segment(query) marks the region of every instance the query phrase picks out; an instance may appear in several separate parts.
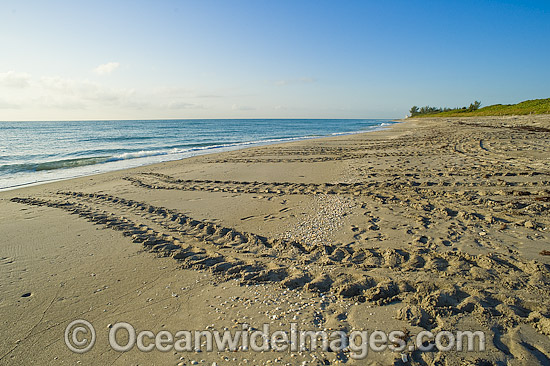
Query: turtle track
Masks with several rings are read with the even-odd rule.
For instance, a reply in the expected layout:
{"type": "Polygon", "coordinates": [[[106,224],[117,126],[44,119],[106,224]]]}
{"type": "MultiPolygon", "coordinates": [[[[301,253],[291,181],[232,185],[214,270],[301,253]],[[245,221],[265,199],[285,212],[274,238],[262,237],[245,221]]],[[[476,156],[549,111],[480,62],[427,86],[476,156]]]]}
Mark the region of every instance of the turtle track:
{"type": "Polygon", "coordinates": [[[210,271],[218,281],[236,280],[243,284],[273,283],[285,287],[321,293],[332,293],[339,297],[382,305],[400,301],[410,307],[420,308],[427,317],[418,323],[425,328],[437,327],[442,320],[464,312],[488,320],[488,314],[506,316],[511,327],[523,323],[530,323],[542,333],[549,331],[544,325],[550,316],[550,308],[539,300],[550,296],[550,266],[533,261],[527,262],[514,257],[494,254],[477,256],[457,251],[435,252],[419,246],[403,249],[356,248],[339,244],[307,246],[298,242],[267,238],[260,235],[240,231],[202,220],[197,220],[175,210],[101,193],[59,192],[55,199],[13,198],[12,202],[34,206],[43,206],[61,209],[91,222],[122,233],[147,251],[174,258],[185,268],[210,271]],[[439,285],[441,277],[453,277],[455,286],[439,285]],[[494,283],[491,289],[487,289],[486,281],[494,283]]]}

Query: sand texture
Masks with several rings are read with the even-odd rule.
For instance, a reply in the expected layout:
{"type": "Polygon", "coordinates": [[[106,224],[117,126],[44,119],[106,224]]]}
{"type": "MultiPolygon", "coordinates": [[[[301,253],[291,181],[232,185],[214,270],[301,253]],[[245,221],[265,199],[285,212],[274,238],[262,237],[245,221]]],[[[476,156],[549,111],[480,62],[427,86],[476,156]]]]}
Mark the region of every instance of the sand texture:
{"type": "Polygon", "coordinates": [[[354,365],[550,365],[550,116],[411,119],[384,131],[246,149],[13,190],[0,193],[0,365],[42,364],[129,365],[213,365],[303,365],[349,364],[354,365]],[[294,321],[306,330],[404,330],[413,335],[423,330],[480,330],[486,333],[486,351],[467,352],[371,352],[364,361],[351,359],[348,351],[282,352],[141,352],[136,349],[121,354],[109,348],[107,337],[109,324],[125,321],[140,329],[166,330],[238,329],[244,322],[259,329],[264,322],[284,331],[294,321]],[[75,318],[91,321],[97,332],[96,346],[85,354],[70,353],[62,339],[66,325],[75,318]]]}

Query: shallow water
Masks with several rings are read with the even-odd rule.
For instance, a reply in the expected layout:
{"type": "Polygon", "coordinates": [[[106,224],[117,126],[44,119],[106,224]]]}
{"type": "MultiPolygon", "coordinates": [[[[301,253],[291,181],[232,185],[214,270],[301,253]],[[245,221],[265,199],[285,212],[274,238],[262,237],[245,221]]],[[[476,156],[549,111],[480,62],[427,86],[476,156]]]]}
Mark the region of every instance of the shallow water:
{"type": "Polygon", "coordinates": [[[139,120],[117,121],[47,121],[25,122],[0,122],[0,190],[25,185],[128,168],[166,161],[176,160],[200,154],[238,149],[250,146],[341,134],[371,131],[395,123],[389,120],[371,119],[244,119],[208,119],[204,120],[139,120]]]}

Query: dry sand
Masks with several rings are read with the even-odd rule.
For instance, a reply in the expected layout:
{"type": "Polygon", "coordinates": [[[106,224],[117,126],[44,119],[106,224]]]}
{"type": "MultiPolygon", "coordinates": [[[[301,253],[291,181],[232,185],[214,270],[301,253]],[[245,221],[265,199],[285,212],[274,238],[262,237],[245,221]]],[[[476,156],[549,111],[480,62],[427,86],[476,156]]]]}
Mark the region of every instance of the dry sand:
{"type": "Polygon", "coordinates": [[[30,187],[0,193],[0,364],[167,365],[259,365],[394,364],[431,365],[550,365],[550,210],[550,116],[520,117],[409,120],[386,131],[252,148],[30,187]],[[259,329],[268,322],[273,329],[287,330],[294,321],[304,330],[406,330],[413,336],[423,330],[482,330],[487,336],[485,352],[422,352],[408,349],[402,353],[370,351],[365,360],[352,360],[347,352],[159,352],[116,352],[108,346],[108,326],[122,321],[132,324],[138,330],[164,330],[241,329],[243,322],[259,329]],[[63,341],[65,328],[74,319],[85,319],[96,327],[96,345],[86,354],[71,353],[63,341]]]}

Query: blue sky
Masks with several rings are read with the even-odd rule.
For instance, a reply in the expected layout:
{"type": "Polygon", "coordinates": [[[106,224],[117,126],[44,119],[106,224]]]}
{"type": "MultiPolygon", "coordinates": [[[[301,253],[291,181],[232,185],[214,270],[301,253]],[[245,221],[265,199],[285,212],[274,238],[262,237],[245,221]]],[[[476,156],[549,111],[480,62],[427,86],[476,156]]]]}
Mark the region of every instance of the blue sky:
{"type": "Polygon", "coordinates": [[[550,1],[261,1],[4,1],[0,2],[0,120],[143,119],[160,118],[402,118],[412,105],[461,106],[478,99],[485,105],[550,97],[550,1]]]}

